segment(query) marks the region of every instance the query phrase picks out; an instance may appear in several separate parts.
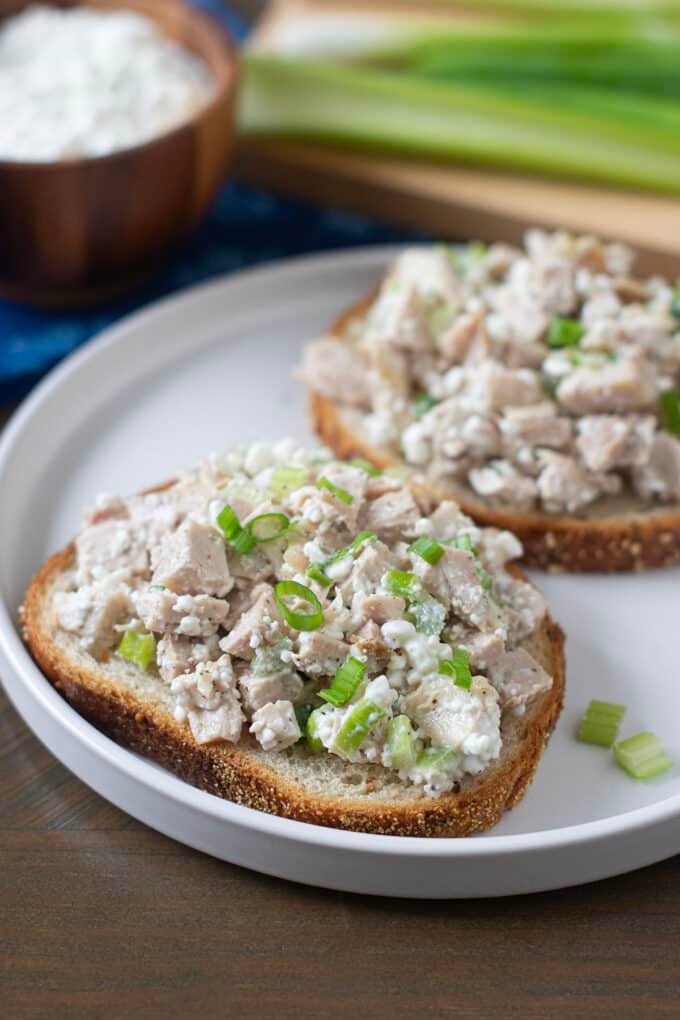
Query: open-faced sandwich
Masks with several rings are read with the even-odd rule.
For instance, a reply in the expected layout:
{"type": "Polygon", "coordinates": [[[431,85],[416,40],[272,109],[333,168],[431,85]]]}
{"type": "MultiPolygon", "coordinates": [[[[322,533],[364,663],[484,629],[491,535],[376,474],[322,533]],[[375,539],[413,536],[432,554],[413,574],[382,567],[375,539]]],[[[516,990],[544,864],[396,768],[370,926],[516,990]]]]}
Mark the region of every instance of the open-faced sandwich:
{"type": "Polygon", "coordinates": [[[324,337],[308,345],[301,374],[312,392],[312,415],[317,432],[338,456],[361,455],[379,467],[402,464],[416,472],[435,500],[452,497],[479,523],[512,529],[524,543],[526,563],[574,570],[628,570],[680,562],[680,295],[667,280],[632,276],[632,255],[626,248],[589,238],[529,231],[525,251],[502,245],[474,245],[460,251],[439,246],[405,250],[386,273],[380,287],[344,313],[324,337]]]}
{"type": "Polygon", "coordinates": [[[523,796],[561,707],[564,683],[563,640],[539,593],[510,562],[522,552],[519,542],[506,531],[479,528],[449,500],[434,507],[428,494],[370,466],[309,457],[289,440],[211,457],[167,486],[125,499],[103,496],[88,510],[76,541],[50,559],[33,579],[23,609],[25,636],[40,667],[69,701],[106,734],[210,792],[256,808],[305,821],[363,831],[419,835],[464,835],[490,827],[523,796]]]}

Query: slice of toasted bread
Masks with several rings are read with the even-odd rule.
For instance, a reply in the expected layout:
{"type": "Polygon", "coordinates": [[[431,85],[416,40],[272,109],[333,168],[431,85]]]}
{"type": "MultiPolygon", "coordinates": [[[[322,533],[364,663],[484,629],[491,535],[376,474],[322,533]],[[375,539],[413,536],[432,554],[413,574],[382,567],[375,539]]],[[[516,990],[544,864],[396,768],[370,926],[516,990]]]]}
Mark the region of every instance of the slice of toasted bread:
{"type": "Polygon", "coordinates": [[[35,576],[27,593],[23,610],[24,635],[39,666],[64,697],[86,718],[115,741],[159,763],[183,779],[211,793],[263,811],[316,824],[366,832],[420,836],[464,836],[490,828],[523,796],[561,709],[564,691],[564,640],[560,628],[548,617],[525,646],[554,678],[553,688],[530,703],[524,716],[505,714],[503,722],[503,750],[500,758],[478,777],[468,777],[457,792],[431,799],[416,793],[415,789],[381,766],[348,764],[332,754],[316,755],[299,746],[282,753],[265,753],[251,737],[237,744],[197,744],[188,727],[175,721],[170,693],[155,673],[147,673],[115,656],[103,665],[81,649],[76,639],[57,628],[52,605],[55,592],[69,587],[73,578],[74,550],[71,546],[53,556],[35,576]]]}
{"type": "MultiPolygon", "coordinates": [[[[675,504],[650,508],[635,500],[631,494],[609,497],[600,501],[584,515],[563,516],[494,507],[488,504],[467,485],[442,482],[435,484],[428,481],[427,486],[434,500],[454,499],[468,515],[484,526],[493,526],[513,531],[524,544],[524,562],[536,567],[578,572],[631,571],[680,563],[680,505],[675,504]]],[[[380,468],[399,466],[406,467],[406,462],[393,452],[371,446],[338,404],[318,393],[310,395],[310,410],[313,427],[321,439],[341,458],[364,457],[380,468]]],[[[377,291],[373,290],[339,316],[328,331],[328,336],[344,342],[349,325],[362,318],[376,297],[377,291]]]]}

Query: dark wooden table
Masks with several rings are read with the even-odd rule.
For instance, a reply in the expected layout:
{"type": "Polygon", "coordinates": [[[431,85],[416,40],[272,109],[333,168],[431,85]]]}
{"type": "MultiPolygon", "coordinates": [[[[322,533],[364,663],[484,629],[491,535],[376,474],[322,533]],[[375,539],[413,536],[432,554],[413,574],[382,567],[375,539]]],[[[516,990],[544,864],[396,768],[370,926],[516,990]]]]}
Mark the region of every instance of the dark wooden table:
{"type": "Polygon", "coordinates": [[[176,1017],[331,1018],[429,1017],[618,1018],[680,1017],[680,857],[630,875],[571,890],[495,901],[431,902],[387,900],[321,891],[264,877],[198,854],[150,830],[108,804],[71,775],[35,739],[0,692],[0,1016],[6,1020],[80,1018],[176,1017]]]}

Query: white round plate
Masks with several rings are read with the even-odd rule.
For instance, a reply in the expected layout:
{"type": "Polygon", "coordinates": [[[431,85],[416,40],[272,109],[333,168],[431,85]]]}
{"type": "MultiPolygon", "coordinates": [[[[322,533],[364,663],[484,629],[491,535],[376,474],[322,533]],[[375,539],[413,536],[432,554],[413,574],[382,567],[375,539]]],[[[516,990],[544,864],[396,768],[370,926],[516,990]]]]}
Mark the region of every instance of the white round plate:
{"type": "Polygon", "coordinates": [[[254,438],[290,435],[309,441],[303,389],[290,374],[305,342],[376,281],[393,251],[372,249],[297,260],[232,276],[164,301],[118,324],[63,363],[37,388],[6,429],[0,445],[0,672],[12,701],[34,732],[67,767],[107,799],[163,833],[222,859],[287,879],[349,891],[415,897],[477,897],[538,891],[611,876],[680,852],[680,765],[648,782],[635,782],[616,767],[608,751],[576,742],[575,727],[590,697],[626,703],[625,735],[647,728],[663,736],[669,753],[680,763],[680,630],[677,617],[678,569],[633,576],[538,576],[554,614],[568,634],[568,691],[565,709],[526,798],[490,834],[468,839],[421,839],[348,833],[269,816],[203,793],[111,742],[72,710],[43,677],[24,648],[17,627],[17,609],[33,571],[77,530],[81,506],[102,490],[127,494],[170,476],[178,466],[192,466],[204,453],[254,438]]]}

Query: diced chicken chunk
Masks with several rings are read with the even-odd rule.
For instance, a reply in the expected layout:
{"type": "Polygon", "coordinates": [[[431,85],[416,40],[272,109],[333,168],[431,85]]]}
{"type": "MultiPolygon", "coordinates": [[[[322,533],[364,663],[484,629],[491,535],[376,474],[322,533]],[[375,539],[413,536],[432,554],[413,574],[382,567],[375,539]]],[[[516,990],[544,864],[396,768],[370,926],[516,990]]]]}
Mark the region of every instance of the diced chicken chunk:
{"type": "Polygon", "coordinates": [[[597,472],[610,470],[615,467],[638,466],[645,464],[650,458],[655,428],[655,421],[653,417],[598,415],[584,417],[579,420],[577,446],[582,459],[588,469],[597,472]]]}
{"type": "Polygon", "coordinates": [[[229,607],[227,601],[207,595],[178,595],[168,589],[159,590],[152,588],[144,588],[133,593],[133,600],[136,611],[147,630],[157,633],[171,632],[189,637],[208,637],[215,634],[227,615],[229,607]]]}
{"type": "Polygon", "coordinates": [[[201,744],[223,741],[236,742],[240,739],[243,718],[239,693],[228,654],[213,662],[199,663],[194,673],[178,675],[171,683],[171,689],[176,699],[175,717],[180,723],[188,719],[194,738],[201,744]]]}
{"type": "Polygon", "coordinates": [[[456,537],[458,533],[469,528],[474,530],[475,526],[470,519],[460,509],[457,504],[449,500],[444,500],[430,516],[430,520],[432,527],[432,537],[439,541],[447,541],[456,537]]]}
{"type": "Polygon", "coordinates": [[[298,701],[303,690],[303,681],[297,673],[288,671],[266,676],[259,676],[249,671],[239,675],[239,685],[246,710],[251,717],[258,710],[270,703],[282,700],[294,703],[298,701]]]}
{"type": "Polygon", "coordinates": [[[509,641],[515,643],[535,632],[547,613],[546,602],[540,590],[530,583],[504,572],[496,578],[496,590],[500,599],[507,604],[502,608],[502,617],[509,641]]]}
{"type": "Polygon", "coordinates": [[[357,593],[368,594],[375,590],[383,576],[393,567],[393,557],[388,548],[382,542],[375,542],[366,546],[355,560],[348,578],[340,586],[340,592],[345,603],[350,604],[357,593]]]}
{"type": "Polygon", "coordinates": [[[505,651],[505,644],[501,635],[496,632],[482,632],[461,625],[452,629],[447,637],[452,645],[464,647],[469,653],[470,659],[470,665],[473,671],[486,673],[491,663],[505,651]]]}
{"type": "Polygon", "coordinates": [[[528,509],[532,507],[538,494],[538,490],[534,480],[522,474],[511,464],[505,460],[496,460],[490,464],[471,470],[468,475],[469,482],[474,490],[480,495],[494,502],[506,503],[521,509],[528,509]]]}
{"type": "Polygon", "coordinates": [[[386,668],[391,654],[389,647],[385,644],[381,629],[375,621],[369,619],[352,638],[353,645],[352,650],[353,655],[357,654],[366,661],[369,674],[379,672],[386,668]]]}
{"type": "Polygon", "coordinates": [[[446,329],[437,337],[436,342],[437,347],[446,360],[451,364],[464,362],[472,353],[473,348],[479,348],[479,341],[483,333],[483,314],[480,309],[473,312],[462,314],[454,320],[450,327],[446,329]]]}
{"type": "Polygon", "coordinates": [[[216,634],[204,640],[194,640],[167,632],[158,642],[156,655],[158,667],[161,676],[167,683],[179,675],[194,670],[199,663],[213,660],[219,657],[219,649],[216,634]]]}
{"type": "Polygon", "coordinates": [[[407,248],[399,255],[383,286],[383,290],[389,293],[391,289],[414,289],[424,298],[439,298],[454,306],[458,304],[463,295],[463,286],[451,260],[445,250],[435,247],[407,248]]]}
{"type": "Polygon", "coordinates": [[[282,625],[272,586],[263,585],[260,593],[253,605],[241,617],[237,624],[220,643],[222,650],[239,658],[252,659],[258,647],[271,643],[281,636],[282,625]]]}
{"type": "Polygon", "coordinates": [[[384,542],[393,542],[403,537],[413,537],[415,526],[421,516],[419,508],[408,488],[402,488],[394,492],[389,492],[366,504],[364,508],[363,523],[366,529],[377,533],[384,542]]]}
{"type": "Polygon", "coordinates": [[[680,500],[680,440],[665,433],[657,433],[654,437],[650,459],[647,464],[633,469],[633,480],[636,491],[645,498],[657,498],[668,501],[680,500]]]}
{"type": "Polygon", "coordinates": [[[120,636],[114,628],[131,615],[130,591],[126,586],[106,578],[83,586],[72,592],[58,592],[54,598],[54,606],[59,626],[65,630],[78,634],[80,644],[97,659],[120,640],[120,636]]]}
{"type": "Polygon", "coordinates": [[[279,700],[263,706],[254,713],[249,732],[254,735],[265,751],[281,751],[294,744],[301,738],[301,733],[292,702],[285,700],[279,700]]]}
{"type": "Polygon", "coordinates": [[[177,530],[166,535],[160,544],[152,579],[153,583],[163,585],[178,594],[224,596],[232,589],[233,583],[228,567],[224,540],[214,529],[188,517],[177,530]]]}
{"type": "Polygon", "coordinates": [[[521,407],[507,407],[500,422],[500,428],[505,438],[516,444],[524,444],[531,447],[538,446],[558,449],[568,445],[572,435],[572,422],[568,417],[558,416],[554,403],[543,401],[537,404],[521,407]]]}
{"type": "Polygon", "coordinates": [[[514,370],[507,369],[493,361],[487,361],[477,367],[468,384],[468,392],[471,398],[480,402],[481,406],[493,410],[502,410],[503,408],[533,404],[541,400],[543,394],[540,378],[536,372],[526,368],[514,370]]]}
{"type": "Polygon", "coordinates": [[[580,367],[569,373],[557,386],[556,397],[560,404],[576,415],[585,415],[605,412],[620,413],[646,409],[655,403],[657,398],[656,374],[653,366],[639,350],[633,349],[630,353],[597,367],[580,367]]]}
{"type": "Polygon", "coordinates": [[[403,598],[391,595],[374,594],[365,596],[360,594],[353,608],[356,618],[363,623],[371,621],[381,625],[389,620],[400,619],[405,611],[406,604],[403,598]]]}
{"type": "Polygon", "coordinates": [[[329,676],[334,674],[348,657],[350,651],[348,643],[329,635],[323,631],[301,632],[298,641],[298,649],[294,657],[295,664],[301,671],[311,676],[329,676]]]}
{"type": "Polygon", "coordinates": [[[537,480],[538,489],[544,506],[549,512],[578,511],[605,493],[614,493],[619,492],[622,484],[620,477],[613,475],[589,473],[575,458],[544,450],[541,455],[543,466],[537,480]]]}
{"type": "Polygon", "coordinates": [[[511,332],[512,338],[523,343],[533,343],[541,339],[548,327],[549,319],[547,314],[538,302],[531,295],[519,293],[514,287],[508,286],[499,287],[494,296],[494,305],[496,310],[503,318],[511,332]]]}
{"type": "Polygon", "coordinates": [[[108,518],[84,528],[76,539],[77,579],[79,584],[86,584],[94,578],[100,578],[117,571],[130,576],[145,576],[148,570],[148,556],[145,545],[128,521],[114,517],[108,518]]]}
{"type": "Polygon", "coordinates": [[[308,345],[305,350],[303,363],[297,375],[314,391],[334,400],[370,408],[372,393],[371,374],[366,363],[359,354],[348,345],[329,338],[321,338],[308,345]]]}
{"type": "Polygon", "coordinates": [[[500,714],[497,691],[481,676],[474,676],[470,690],[462,690],[443,675],[429,678],[404,699],[407,714],[417,723],[422,735],[430,740],[434,745],[446,747],[457,752],[490,760],[498,756],[501,747],[500,732],[500,714]]]}
{"type": "Polygon", "coordinates": [[[551,689],[553,680],[536,660],[523,647],[505,652],[496,658],[491,664],[489,676],[492,683],[498,692],[501,708],[522,706],[539,694],[551,689]]]}
{"type": "Polygon", "coordinates": [[[424,587],[447,607],[451,607],[455,613],[474,627],[481,630],[494,629],[498,622],[498,610],[488,597],[477,571],[476,560],[472,553],[454,548],[446,548],[438,563],[433,566],[416,554],[411,554],[414,572],[421,578],[424,587]]]}
{"type": "Polygon", "coordinates": [[[366,325],[365,341],[368,345],[391,346],[410,352],[422,354],[433,350],[433,339],[426,322],[421,302],[415,289],[411,287],[383,289],[378,299],[371,309],[366,325]]]}

